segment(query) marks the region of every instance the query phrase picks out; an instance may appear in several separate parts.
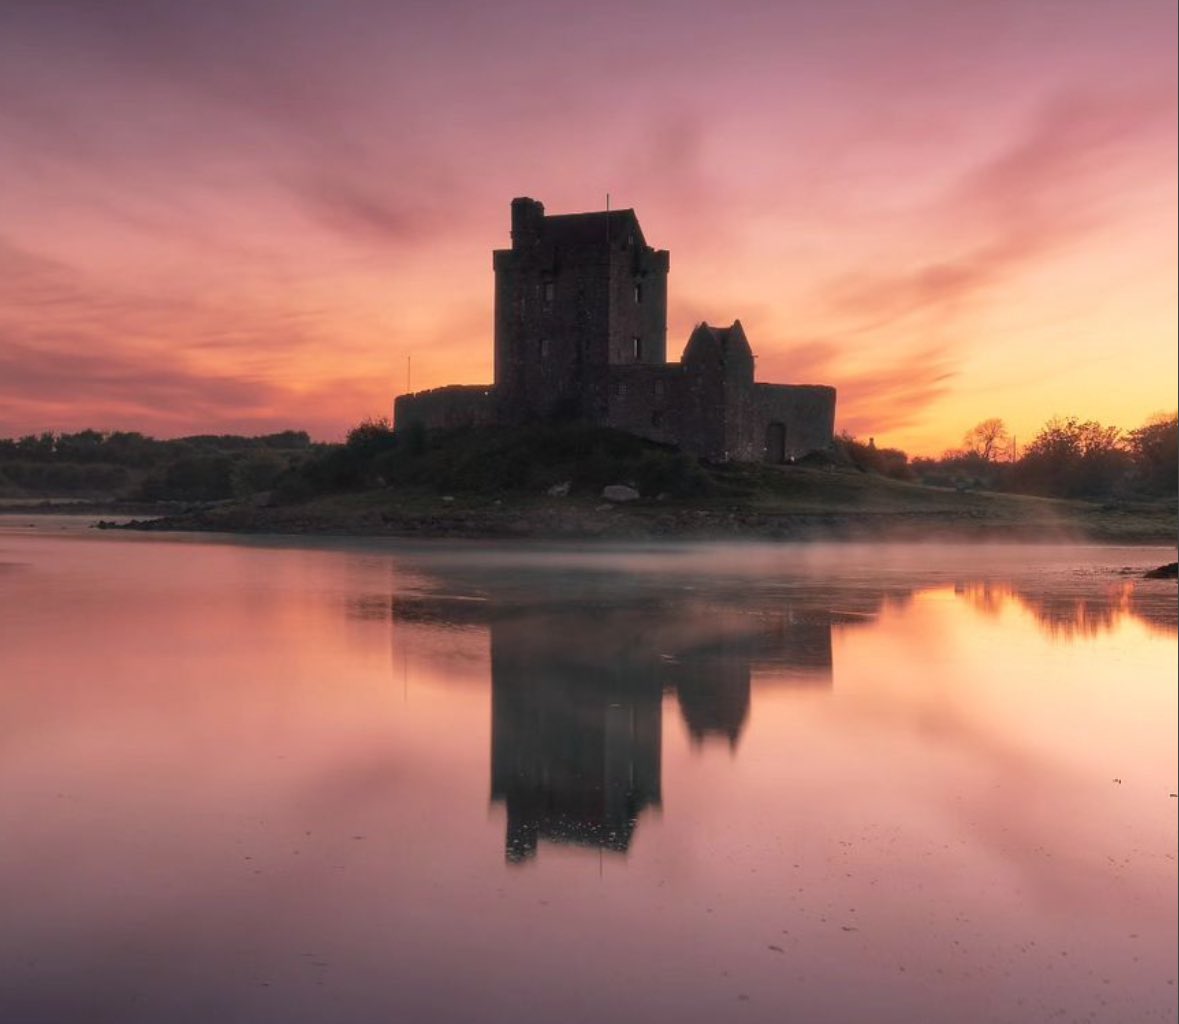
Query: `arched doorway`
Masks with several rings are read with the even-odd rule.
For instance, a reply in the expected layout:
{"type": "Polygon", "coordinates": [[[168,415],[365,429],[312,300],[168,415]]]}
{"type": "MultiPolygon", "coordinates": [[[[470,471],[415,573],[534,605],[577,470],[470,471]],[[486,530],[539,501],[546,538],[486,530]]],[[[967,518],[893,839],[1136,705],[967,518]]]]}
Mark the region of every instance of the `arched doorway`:
{"type": "Polygon", "coordinates": [[[767,425],[765,447],[765,460],[770,463],[780,464],[786,462],[785,453],[786,430],[782,422],[772,422],[767,425]]]}

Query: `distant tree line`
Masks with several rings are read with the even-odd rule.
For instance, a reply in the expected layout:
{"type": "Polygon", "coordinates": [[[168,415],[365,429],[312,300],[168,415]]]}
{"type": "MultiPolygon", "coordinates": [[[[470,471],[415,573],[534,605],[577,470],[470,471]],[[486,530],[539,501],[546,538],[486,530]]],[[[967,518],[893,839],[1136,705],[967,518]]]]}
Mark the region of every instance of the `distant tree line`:
{"type": "Polygon", "coordinates": [[[314,454],[316,449],[306,432],[292,430],[256,437],[229,435],[198,435],[162,441],[136,432],[105,432],[89,429],[73,433],[44,433],[0,440],[0,497],[70,497],[137,500],[213,501],[241,497],[269,489],[283,472],[314,454]]]}
{"type": "Polygon", "coordinates": [[[867,444],[845,434],[838,443],[847,460],[861,469],[898,479],[931,485],[1090,500],[1153,498],[1179,494],[1179,418],[1174,413],[1153,418],[1141,427],[1128,431],[1075,417],[1053,417],[1020,451],[1000,418],[984,420],[965,434],[961,447],[945,451],[940,458],[909,458],[903,451],[867,444]]]}
{"type": "MultiPolygon", "coordinates": [[[[446,492],[544,491],[556,481],[568,482],[574,491],[593,493],[606,484],[630,480],[644,493],[688,497],[724,491],[724,475],[681,452],[619,432],[563,424],[515,430],[470,430],[428,434],[418,425],[395,431],[387,419],[366,419],[349,432],[343,444],[314,444],[306,432],[292,430],[256,437],[205,434],[162,441],[134,432],[45,433],[0,441],[0,498],[73,497],[106,500],[206,502],[268,494],[278,501],[296,501],[322,494],[386,487],[425,487],[446,492]]],[[[833,457],[836,464],[901,480],[965,490],[990,490],[1089,500],[1174,498],[1179,490],[1179,419],[1170,413],[1129,432],[1073,417],[1052,419],[1019,452],[1001,419],[987,419],[966,432],[961,445],[937,458],[910,458],[903,452],[841,434],[833,457]]],[[[806,459],[831,464],[830,455],[806,459]]]]}

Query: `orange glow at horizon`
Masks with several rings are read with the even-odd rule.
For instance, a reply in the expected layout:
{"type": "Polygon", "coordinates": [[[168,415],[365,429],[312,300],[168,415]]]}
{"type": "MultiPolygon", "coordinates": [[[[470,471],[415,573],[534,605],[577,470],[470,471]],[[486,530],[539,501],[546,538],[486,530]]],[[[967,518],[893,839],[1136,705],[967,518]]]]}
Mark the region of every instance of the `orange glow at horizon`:
{"type": "Polygon", "coordinates": [[[940,455],[978,421],[999,416],[1022,444],[1056,414],[1133,428],[1177,407],[1175,7],[1160,0],[1020,0],[1008,5],[948,6],[924,0],[738,3],[724,16],[706,5],[604,2],[592,11],[518,0],[498,14],[456,1],[423,11],[413,24],[363,3],[289,5],[261,0],[245,9],[216,0],[193,10],[23,4],[0,13],[0,437],[87,427],[158,435],[303,429],[331,441],[366,416],[389,415],[412,358],[412,389],[492,381],[492,249],[508,245],[508,201],[531,194],[555,213],[633,206],[651,245],[671,250],[668,355],[677,359],[694,322],[744,322],[764,381],[832,384],[838,389],[837,428],[916,455],[940,455]]]}

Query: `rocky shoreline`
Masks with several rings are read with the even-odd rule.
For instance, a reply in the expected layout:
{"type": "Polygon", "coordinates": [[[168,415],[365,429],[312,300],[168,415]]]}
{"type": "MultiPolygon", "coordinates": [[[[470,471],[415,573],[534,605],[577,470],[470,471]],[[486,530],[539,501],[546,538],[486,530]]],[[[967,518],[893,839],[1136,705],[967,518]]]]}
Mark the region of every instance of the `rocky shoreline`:
{"type": "Polygon", "coordinates": [[[1067,521],[1049,517],[1016,522],[974,509],[827,511],[769,511],[740,506],[716,507],[669,506],[656,503],[596,504],[566,499],[509,503],[466,504],[440,499],[428,502],[358,506],[348,503],[262,507],[242,504],[195,509],[121,522],[99,520],[98,527],[147,531],[182,531],[264,534],[408,537],[439,539],[589,540],[723,539],[802,540],[943,539],[990,541],[1084,541],[1155,544],[1174,541],[1174,531],[1156,522],[1067,521]]]}

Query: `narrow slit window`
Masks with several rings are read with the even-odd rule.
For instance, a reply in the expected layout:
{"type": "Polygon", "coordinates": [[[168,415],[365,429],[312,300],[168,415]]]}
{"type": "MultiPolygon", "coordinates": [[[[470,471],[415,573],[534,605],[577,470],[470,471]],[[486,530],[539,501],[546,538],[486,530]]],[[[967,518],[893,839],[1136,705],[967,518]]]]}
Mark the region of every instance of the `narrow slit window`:
{"type": "Polygon", "coordinates": [[[543,359],[547,358],[549,351],[549,340],[546,338],[540,338],[538,347],[539,357],[543,359]]]}
{"type": "Polygon", "coordinates": [[[641,282],[636,282],[634,285],[634,300],[636,304],[641,304],[642,300],[642,286],[641,282]]]}
{"type": "Polygon", "coordinates": [[[551,281],[545,281],[543,287],[543,299],[546,304],[550,304],[553,302],[555,294],[555,284],[551,281]]]}
{"type": "Polygon", "coordinates": [[[636,335],[632,338],[633,358],[639,361],[642,357],[642,338],[636,335]]]}

